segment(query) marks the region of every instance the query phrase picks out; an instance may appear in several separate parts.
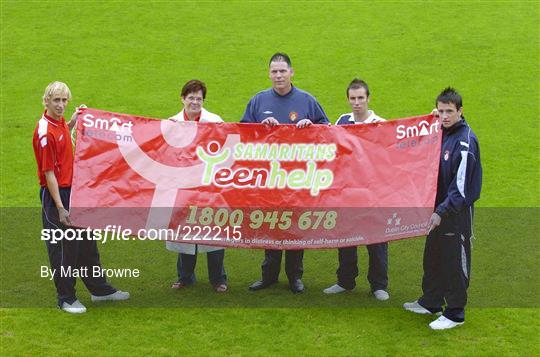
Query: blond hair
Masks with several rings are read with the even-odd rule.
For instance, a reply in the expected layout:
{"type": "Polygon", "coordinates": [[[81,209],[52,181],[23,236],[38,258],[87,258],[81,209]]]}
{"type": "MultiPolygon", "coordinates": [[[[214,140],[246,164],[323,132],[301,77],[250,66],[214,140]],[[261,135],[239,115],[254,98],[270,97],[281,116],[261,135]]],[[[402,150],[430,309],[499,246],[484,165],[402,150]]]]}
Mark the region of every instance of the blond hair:
{"type": "Polygon", "coordinates": [[[57,81],[50,83],[45,90],[43,97],[43,105],[46,105],[46,101],[54,95],[57,94],[63,95],[67,95],[69,101],[70,99],[71,101],[71,93],[69,88],[65,83],[57,81]]]}

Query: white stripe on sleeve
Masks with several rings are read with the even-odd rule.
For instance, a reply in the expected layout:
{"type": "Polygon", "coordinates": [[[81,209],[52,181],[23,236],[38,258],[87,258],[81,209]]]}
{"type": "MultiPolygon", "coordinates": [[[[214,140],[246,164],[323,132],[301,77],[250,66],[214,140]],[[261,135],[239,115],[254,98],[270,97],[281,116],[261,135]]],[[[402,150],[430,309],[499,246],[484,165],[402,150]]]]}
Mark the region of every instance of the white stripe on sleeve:
{"type": "Polygon", "coordinates": [[[47,134],[48,122],[46,119],[42,118],[41,118],[38,123],[38,138],[41,138],[47,134]]]}
{"type": "Polygon", "coordinates": [[[464,187],[465,185],[466,171],[468,155],[468,151],[461,151],[461,155],[462,157],[457,173],[457,186],[459,191],[463,198],[465,198],[465,194],[464,187]]]}

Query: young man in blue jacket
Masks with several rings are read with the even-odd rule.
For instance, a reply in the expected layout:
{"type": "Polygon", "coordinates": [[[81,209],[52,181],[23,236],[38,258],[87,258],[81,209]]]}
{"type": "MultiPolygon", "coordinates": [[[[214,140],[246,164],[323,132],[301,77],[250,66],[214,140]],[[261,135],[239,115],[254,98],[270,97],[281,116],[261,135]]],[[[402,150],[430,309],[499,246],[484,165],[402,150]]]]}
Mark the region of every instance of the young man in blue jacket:
{"type": "Polygon", "coordinates": [[[449,329],[464,324],[465,312],[471,265],[471,239],[473,235],[473,204],[480,196],[482,180],[482,171],[478,141],[472,130],[462,115],[462,99],[457,91],[449,87],[442,91],[436,100],[436,106],[442,125],[443,135],[435,206],[435,210],[430,219],[424,253],[423,265],[424,271],[422,285],[423,295],[416,301],[404,304],[404,309],[421,314],[443,314],[428,325],[435,330],[449,329]],[[444,313],[442,308],[446,302],[444,313]]]}

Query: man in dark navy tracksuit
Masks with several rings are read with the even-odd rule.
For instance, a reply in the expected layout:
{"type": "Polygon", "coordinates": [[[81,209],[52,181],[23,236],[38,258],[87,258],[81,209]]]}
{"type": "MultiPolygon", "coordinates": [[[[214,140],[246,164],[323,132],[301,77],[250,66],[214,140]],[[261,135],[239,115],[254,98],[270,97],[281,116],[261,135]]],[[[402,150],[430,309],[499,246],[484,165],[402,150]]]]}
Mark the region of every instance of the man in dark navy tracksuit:
{"type": "Polygon", "coordinates": [[[469,282],[471,263],[471,247],[470,240],[473,235],[472,225],[473,221],[473,203],[480,197],[482,173],[478,140],[462,115],[462,98],[453,88],[447,88],[437,98],[436,103],[438,114],[442,122],[443,137],[439,170],[435,211],[431,217],[425,246],[423,266],[424,270],[422,285],[423,294],[417,301],[403,304],[405,309],[417,313],[424,314],[441,313],[445,303],[447,304],[441,317],[430,323],[430,327],[437,330],[453,328],[464,323],[465,314],[464,309],[467,302],[467,290],[469,282]]]}

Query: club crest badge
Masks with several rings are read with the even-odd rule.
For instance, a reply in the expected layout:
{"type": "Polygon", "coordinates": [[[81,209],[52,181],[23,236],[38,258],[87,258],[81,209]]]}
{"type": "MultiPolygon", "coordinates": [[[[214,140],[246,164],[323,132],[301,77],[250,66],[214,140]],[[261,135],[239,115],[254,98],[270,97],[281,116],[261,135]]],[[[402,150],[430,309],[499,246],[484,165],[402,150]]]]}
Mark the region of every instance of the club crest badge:
{"type": "Polygon", "coordinates": [[[296,112],[290,112],[289,115],[290,120],[294,122],[295,121],[298,119],[298,113],[296,112]]]}
{"type": "Polygon", "coordinates": [[[444,160],[447,161],[448,161],[450,154],[448,150],[446,150],[444,154],[444,160]]]}

